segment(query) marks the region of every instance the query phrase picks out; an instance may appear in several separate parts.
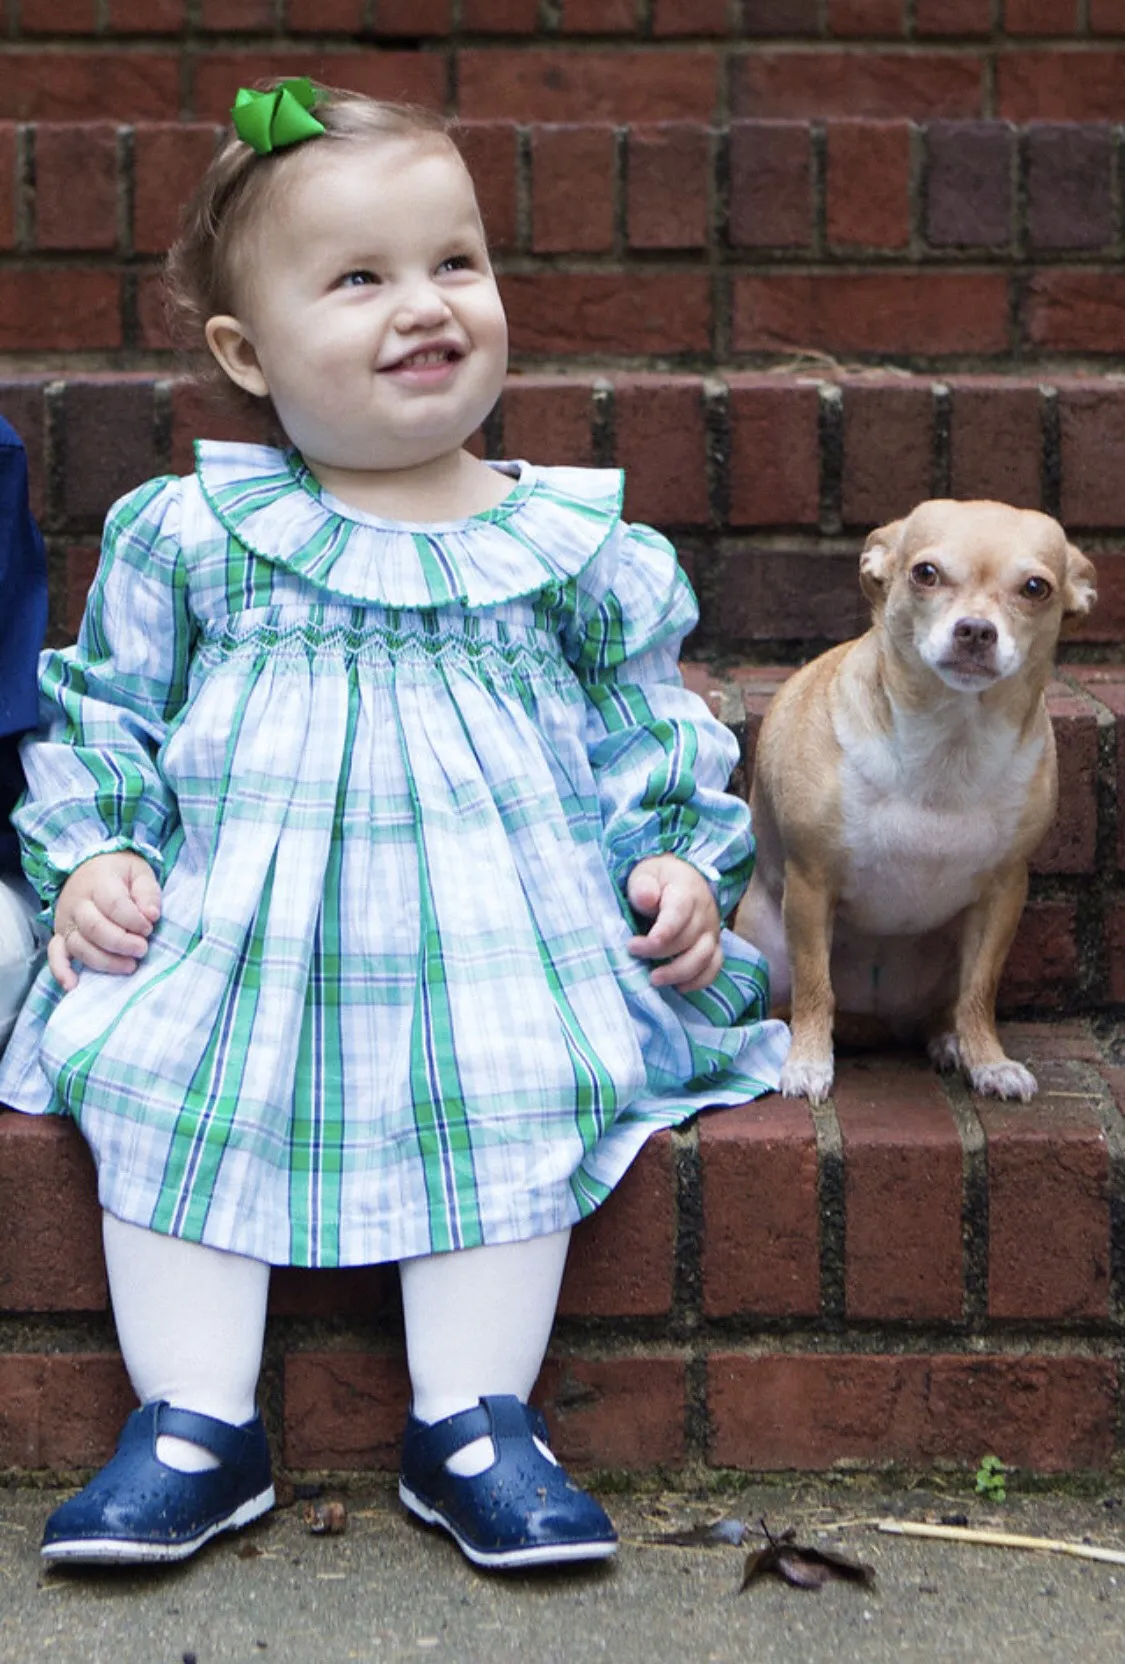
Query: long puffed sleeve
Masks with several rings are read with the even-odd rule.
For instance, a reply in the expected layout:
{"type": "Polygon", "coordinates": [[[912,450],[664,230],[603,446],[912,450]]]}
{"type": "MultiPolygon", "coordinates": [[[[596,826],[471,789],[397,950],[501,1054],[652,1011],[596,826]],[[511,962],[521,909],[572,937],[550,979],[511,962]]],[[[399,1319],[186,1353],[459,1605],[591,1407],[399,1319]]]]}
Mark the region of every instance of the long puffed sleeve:
{"type": "Polygon", "coordinates": [[[647,526],[622,526],[576,583],[574,612],[562,635],[564,649],[588,696],[587,749],[598,787],[611,874],[622,892],[630,869],[642,858],[671,852],[692,864],[710,881],[724,917],[739,899],[752,873],[753,847],[748,806],[725,790],[738,756],[737,742],[697,696],[684,687],[678,667],[680,644],[699,619],[694,596],[669,542],[647,526]]]}
{"type": "Polygon", "coordinates": [[[124,849],[142,854],[161,877],[164,849],[177,821],[176,805],[161,776],[156,757],[171,722],[185,701],[192,632],[178,531],[180,480],[156,479],[119,500],[107,516],[102,556],[75,647],[44,652],[40,660],[40,727],[21,748],[28,793],[13,818],[21,839],[25,871],[48,909],[74,868],[94,855],[124,849]]]}

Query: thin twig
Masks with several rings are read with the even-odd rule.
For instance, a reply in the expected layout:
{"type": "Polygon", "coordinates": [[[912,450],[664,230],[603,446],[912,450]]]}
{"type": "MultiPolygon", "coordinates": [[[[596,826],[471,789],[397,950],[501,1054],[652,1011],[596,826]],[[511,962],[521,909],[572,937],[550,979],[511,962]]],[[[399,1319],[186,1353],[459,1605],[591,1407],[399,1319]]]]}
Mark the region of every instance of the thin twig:
{"type": "Polygon", "coordinates": [[[940,1539],[982,1545],[1007,1547],[1048,1552],[1125,1566],[1125,1551],[1078,1542],[1028,1536],[1012,1533],[884,1519],[877,1523],[877,1530],[890,1534],[940,1539]]]}

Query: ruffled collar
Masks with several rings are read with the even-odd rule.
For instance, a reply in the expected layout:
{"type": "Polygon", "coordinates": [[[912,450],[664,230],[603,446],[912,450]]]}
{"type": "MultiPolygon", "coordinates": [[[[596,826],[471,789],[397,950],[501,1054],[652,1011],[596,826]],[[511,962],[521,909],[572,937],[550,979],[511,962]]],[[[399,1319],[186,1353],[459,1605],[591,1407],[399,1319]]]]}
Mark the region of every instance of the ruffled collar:
{"type": "Polygon", "coordinates": [[[427,524],[386,521],[351,508],[322,489],[296,452],[257,445],[196,441],[196,474],[206,502],[227,531],[254,554],[288,569],[345,600],[410,608],[456,603],[470,607],[495,605],[574,577],[594,558],[620,519],[623,482],[619,469],[536,468],[524,461],[497,465],[517,479],[513,491],[496,507],[463,521],[427,524]]]}

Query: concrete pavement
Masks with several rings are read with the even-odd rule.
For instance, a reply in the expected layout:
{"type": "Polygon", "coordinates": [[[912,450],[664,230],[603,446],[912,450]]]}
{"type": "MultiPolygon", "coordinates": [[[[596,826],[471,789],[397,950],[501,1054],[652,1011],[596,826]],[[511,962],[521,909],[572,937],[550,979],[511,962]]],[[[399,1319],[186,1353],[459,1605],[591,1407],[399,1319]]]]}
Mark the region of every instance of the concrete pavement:
{"type": "Polygon", "coordinates": [[[1125,1650],[1125,1569],[1048,1555],[889,1537],[862,1523],[886,1513],[912,1518],[964,1512],[973,1524],[1125,1547],[1125,1484],[1083,1499],[1061,1494],[1013,1496],[1001,1506],[956,1491],[892,1490],[855,1480],[774,1485],[755,1483],[705,1493],[648,1491],[605,1495],[624,1539],[615,1565],[540,1575],[486,1576],[473,1570],[446,1539],[403,1518],[388,1481],[326,1491],[347,1501],[348,1530],[341,1536],[310,1535],[299,1501],[237,1536],[222,1538],[182,1568],[140,1572],[40,1572],[37,1548],[43,1517],[62,1493],[0,1487],[0,1661],[8,1664],[333,1664],[525,1664],[746,1664],[923,1664],[1119,1664],[1125,1650]],[[727,1515],[755,1523],[764,1514],[774,1529],[795,1525],[802,1540],[841,1548],[877,1568],[874,1588],[834,1582],[818,1593],[796,1590],[771,1579],[738,1593],[744,1549],[659,1547],[644,1537],[727,1515]]]}

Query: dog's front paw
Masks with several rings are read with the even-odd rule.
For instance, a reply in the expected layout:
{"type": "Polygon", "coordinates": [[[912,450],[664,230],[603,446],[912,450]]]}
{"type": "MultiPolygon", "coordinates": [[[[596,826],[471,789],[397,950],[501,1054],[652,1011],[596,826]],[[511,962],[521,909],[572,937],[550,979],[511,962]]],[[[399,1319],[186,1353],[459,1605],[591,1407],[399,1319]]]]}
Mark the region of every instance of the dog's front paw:
{"type": "Polygon", "coordinates": [[[962,1067],[962,1061],[960,1045],[956,1035],[952,1030],[931,1036],[927,1046],[927,1052],[931,1062],[936,1069],[942,1072],[956,1071],[962,1067]]]}
{"type": "Polygon", "coordinates": [[[827,1062],[795,1059],[791,1056],[782,1069],[779,1084],[779,1091],[783,1096],[807,1098],[814,1106],[823,1103],[830,1093],[834,1076],[833,1064],[830,1058],[827,1062]]]}
{"type": "Polygon", "coordinates": [[[1037,1083],[1033,1074],[1022,1064],[1006,1058],[1001,1062],[978,1066],[967,1071],[972,1088],[981,1095],[1029,1102],[1037,1092],[1037,1083]]]}

